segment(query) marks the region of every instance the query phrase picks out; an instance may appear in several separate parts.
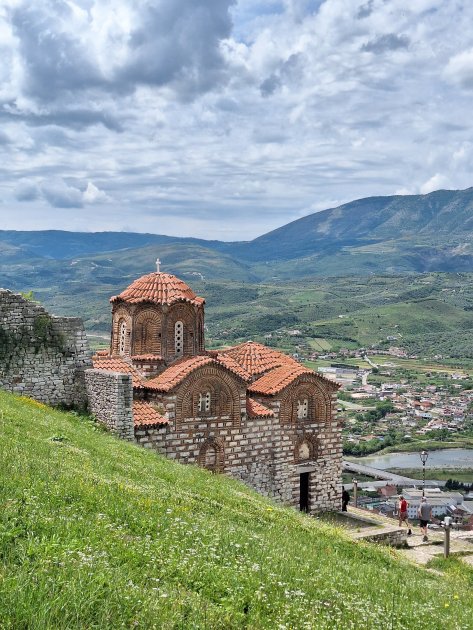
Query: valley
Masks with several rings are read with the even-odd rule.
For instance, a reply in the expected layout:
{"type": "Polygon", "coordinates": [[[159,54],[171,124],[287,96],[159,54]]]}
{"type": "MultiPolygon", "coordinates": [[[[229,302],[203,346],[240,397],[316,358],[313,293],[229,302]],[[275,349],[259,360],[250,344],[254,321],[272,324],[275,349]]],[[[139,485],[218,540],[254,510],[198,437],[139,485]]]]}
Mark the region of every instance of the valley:
{"type": "Polygon", "coordinates": [[[344,401],[345,449],[361,454],[382,449],[419,448],[421,443],[435,448],[435,436],[414,437],[414,444],[402,437],[409,432],[395,417],[389,427],[374,426],[370,420],[355,419],[362,414],[348,398],[358,386],[372,387],[375,404],[390,396],[382,391],[382,384],[399,383],[415,398],[429,398],[428,387],[449,393],[453,373],[473,371],[473,259],[471,253],[473,189],[461,191],[438,191],[427,195],[367,198],[310,215],[250,241],[237,243],[148,234],[125,233],[17,232],[0,231],[0,286],[19,292],[33,292],[34,298],[55,314],[82,317],[93,349],[107,348],[110,340],[110,297],[119,293],[134,279],[154,269],[157,255],[162,260],[162,269],[183,278],[195,292],[206,298],[206,339],[209,350],[251,340],[282,350],[315,369],[342,363],[370,371],[364,383],[355,384],[344,401]]]}
{"type": "Polygon", "coordinates": [[[125,232],[82,233],[54,231],[26,232],[0,231],[0,286],[16,291],[31,291],[52,313],[82,316],[97,348],[108,338],[110,323],[108,301],[134,279],[154,269],[157,256],[162,260],[162,269],[181,278],[206,299],[207,338],[211,348],[251,338],[307,358],[314,353],[368,347],[383,349],[400,345],[408,355],[428,357],[465,365],[473,360],[473,187],[465,190],[440,190],[428,194],[365,198],[309,215],[247,242],[225,242],[183,237],[125,232]]]}
{"type": "MultiPolygon", "coordinates": [[[[208,346],[215,347],[250,339],[297,354],[306,359],[325,352],[364,347],[382,350],[400,346],[410,355],[428,358],[441,357],[443,362],[454,366],[473,366],[473,273],[463,274],[432,273],[428,274],[317,278],[281,282],[254,283],[229,280],[203,280],[198,275],[184,276],[194,290],[206,298],[206,321],[208,346]]],[[[42,266],[31,272],[17,276],[3,270],[0,274],[0,285],[18,291],[29,291],[52,312],[62,315],[82,316],[96,348],[106,344],[109,336],[110,320],[108,298],[120,292],[131,278],[120,267],[105,269],[97,264],[92,268],[81,262],[68,266],[55,276],[42,266]]]]}

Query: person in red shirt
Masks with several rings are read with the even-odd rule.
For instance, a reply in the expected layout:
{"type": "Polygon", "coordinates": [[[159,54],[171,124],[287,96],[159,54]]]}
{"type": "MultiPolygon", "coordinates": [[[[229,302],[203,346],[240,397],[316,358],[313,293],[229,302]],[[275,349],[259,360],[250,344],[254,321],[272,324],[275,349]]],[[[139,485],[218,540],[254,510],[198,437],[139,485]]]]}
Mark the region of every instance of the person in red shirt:
{"type": "Polygon", "coordinates": [[[401,495],[399,498],[398,508],[399,518],[399,527],[402,527],[402,523],[405,522],[408,529],[408,535],[412,534],[411,526],[408,520],[408,503],[406,499],[401,495]]]}

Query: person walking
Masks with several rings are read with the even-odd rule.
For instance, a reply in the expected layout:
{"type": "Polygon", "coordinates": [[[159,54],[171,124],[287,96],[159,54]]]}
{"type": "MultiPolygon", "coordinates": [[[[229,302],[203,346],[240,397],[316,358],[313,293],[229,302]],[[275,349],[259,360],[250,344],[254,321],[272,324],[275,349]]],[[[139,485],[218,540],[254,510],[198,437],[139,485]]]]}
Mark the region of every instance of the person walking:
{"type": "Polygon", "coordinates": [[[408,520],[408,503],[406,499],[400,494],[398,505],[399,521],[399,527],[402,527],[402,523],[405,522],[408,529],[408,535],[410,536],[412,533],[412,529],[410,524],[408,520]]]}
{"type": "Polygon", "coordinates": [[[347,511],[347,506],[350,500],[350,495],[347,489],[343,488],[342,497],[342,511],[347,511]]]}
{"type": "Polygon", "coordinates": [[[428,541],[427,531],[428,525],[432,518],[432,506],[428,503],[426,498],[422,497],[418,510],[419,521],[421,532],[423,535],[423,541],[426,542],[428,541]]]}

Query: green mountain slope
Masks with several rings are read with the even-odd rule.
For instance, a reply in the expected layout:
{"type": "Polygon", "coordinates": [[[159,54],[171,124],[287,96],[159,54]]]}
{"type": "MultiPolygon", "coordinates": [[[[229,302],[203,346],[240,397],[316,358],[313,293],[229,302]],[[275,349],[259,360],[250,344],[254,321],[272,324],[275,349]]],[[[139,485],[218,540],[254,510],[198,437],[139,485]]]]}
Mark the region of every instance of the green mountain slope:
{"type": "Polygon", "coordinates": [[[184,238],[161,235],[120,232],[71,232],[59,230],[29,231],[0,231],[0,251],[8,245],[28,256],[52,259],[69,259],[75,257],[114,251],[144,247],[151,245],[157,246],[173,244],[206,245],[213,242],[192,238],[184,238]]]}
{"type": "Polygon", "coordinates": [[[282,283],[237,284],[206,283],[198,287],[199,293],[207,297],[206,321],[208,326],[208,336],[217,346],[249,338],[308,355],[312,349],[318,351],[343,347],[402,346],[412,353],[433,357],[438,354],[459,358],[473,357],[473,274],[417,274],[417,275],[320,278],[315,278],[282,283]],[[289,333],[296,330],[301,334],[289,333]]]}
{"type": "Polygon", "coordinates": [[[191,467],[180,466],[102,432],[91,422],[0,392],[1,467],[0,504],[0,616],[2,629],[165,628],[238,629],[242,628],[373,629],[382,627],[423,630],[471,628],[473,601],[468,573],[441,577],[407,564],[394,551],[348,540],[343,533],[291,510],[276,506],[233,480],[191,467]]]}
{"type": "Polygon", "coordinates": [[[314,276],[356,274],[443,271],[473,271],[473,188],[461,191],[438,191],[425,195],[417,195],[365,198],[304,217],[248,242],[225,242],[147,234],[119,233],[76,233],[56,231],[28,232],[0,231],[0,264],[9,270],[21,273],[29,266],[31,273],[41,274],[42,269],[50,271],[61,267],[46,264],[48,260],[69,260],[79,258],[87,262],[104,255],[125,264],[132,254],[138,261],[146,259],[151,251],[162,259],[167,268],[176,266],[172,251],[179,252],[180,265],[195,267],[209,279],[288,279],[314,276]]]}
{"type": "MultiPolygon", "coordinates": [[[[302,218],[240,246],[240,252],[247,260],[279,260],[298,259],[315,254],[319,256],[334,255],[353,249],[356,253],[381,254],[403,257],[409,252],[411,256],[426,257],[426,264],[435,264],[430,258],[437,258],[437,264],[442,264],[442,258],[446,256],[457,259],[458,265],[465,256],[471,265],[473,257],[473,250],[469,247],[473,230],[473,188],[462,191],[438,191],[425,195],[382,197],[373,197],[354,201],[333,209],[323,211],[302,218]]],[[[412,264],[422,264],[413,260],[412,264]]]]}

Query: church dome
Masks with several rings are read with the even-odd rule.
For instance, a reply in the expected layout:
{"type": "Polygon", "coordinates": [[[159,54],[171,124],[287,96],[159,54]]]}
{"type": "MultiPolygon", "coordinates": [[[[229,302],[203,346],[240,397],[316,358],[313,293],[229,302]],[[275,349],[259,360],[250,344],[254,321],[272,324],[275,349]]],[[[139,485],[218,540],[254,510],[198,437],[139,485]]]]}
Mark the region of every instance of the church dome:
{"type": "Polygon", "coordinates": [[[185,302],[197,305],[203,305],[206,301],[202,298],[197,296],[185,282],[171,274],[159,272],[154,272],[141,277],[136,280],[117,296],[113,296],[109,301],[113,303],[121,301],[131,304],[150,303],[164,305],[171,305],[180,302],[185,302]]]}

